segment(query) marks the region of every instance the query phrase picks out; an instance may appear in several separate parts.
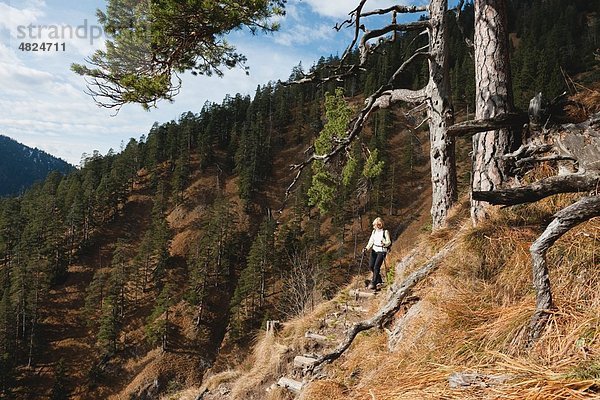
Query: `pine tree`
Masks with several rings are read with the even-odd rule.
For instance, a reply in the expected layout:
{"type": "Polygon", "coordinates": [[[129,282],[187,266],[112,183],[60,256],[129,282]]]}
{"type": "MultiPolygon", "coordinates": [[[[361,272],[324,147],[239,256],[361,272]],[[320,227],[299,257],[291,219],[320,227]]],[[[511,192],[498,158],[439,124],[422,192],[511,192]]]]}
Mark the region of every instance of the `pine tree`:
{"type": "Polygon", "coordinates": [[[97,342],[101,350],[110,354],[117,352],[117,344],[122,322],[119,316],[119,312],[117,300],[114,294],[111,294],[106,297],[101,310],[99,329],[97,336],[97,342]]]}
{"type": "Polygon", "coordinates": [[[6,395],[8,399],[8,392],[11,387],[13,382],[15,353],[14,342],[12,334],[13,321],[12,316],[14,312],[12,305],[9,287],[3,287],[2,294],[0,301],[0,395],[6,395]]]}
{"type": "Polygon", "coordinates": [[[155,305],[150,316],[148,318],[146,328],[146,337],[150,344],[155,345],[160,344],[163,351],[166,351],[168,347],[169,319],[169,309],[172,304],[172,287],[168,284],[164,286],[156,300],[155,305]]]}
{"type": "Polygon", "coordinates": [[[246,58],[237,52],[234,47],[223,40],[223,35],[237,28],[245,26],[254,31],[271,31],[277,28],[277,24],[270,21],[272,17],[282,15],[285,1],[267,0],[240,3],[229,0],[219,2],[166,0],[159,3],[110,0],[106,12],[98,11],[99,21],[111,38],[107,46],[111,51],[97,50],[89,60],[90,66],[73,64],[72,69],[77,73],[91,78],[90,91],[99,104],[105,107],[119,107],[128,102],[140,103],[145,109],[152,107],[160,99],[171,100],[178,90],[176,74],[189,69],[193,74],[222,75],[222,68],[232,68],[245,62],[246,58]]]}
{"type": "Polygon", "coordinates": [[[53,400],[67,400],[70,396],[70,392],[67,386],[68,384],[68,378],[66,374],[64,359],[61,358],[55,368],[54,372],[54,376],[55,376],[50,398],[53,400]]]}
{"type": "MultiPolygon", "coordinates": [[[[325,99],[325,113],[327,121],[314,145],[316,154],[322,155],[330,152],[333,148],[335,141],[345,138],[346,133],[346,129],[352,115],[352,110],[345,101],[343,95],[343,89],[336,89],[335,94],[326,94],[325,99]]],[[[312,185],[308,192],[310,204],[317,206],[323,214],[329,211],[336,196],[338,186],[340,182],[340,178],[326,168],[325,163],[320,160],[315,160],[312,165],[312,185]]],[[[347,178],[352,175],[351,170],[347,170],[345,174],[347,178]]],[[[355,164],[350,164],[350,169],[355,164]]]]}

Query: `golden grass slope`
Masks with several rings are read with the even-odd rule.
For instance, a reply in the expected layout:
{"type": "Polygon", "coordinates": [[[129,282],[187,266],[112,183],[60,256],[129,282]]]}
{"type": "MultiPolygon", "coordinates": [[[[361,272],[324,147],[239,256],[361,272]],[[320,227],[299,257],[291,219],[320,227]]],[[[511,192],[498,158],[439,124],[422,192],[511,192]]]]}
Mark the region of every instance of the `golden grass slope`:
{"type": "MultiPolygon", "coordinates": [[[[557,210],[572,202],[575,194],[552,197],[536,204],[500,210],[487,222],[476,228],[470,227],[465,200],[452,219],[450,229],[423,238],[418,246],[422,261],[454,235],[459,235],[459,244],[437,272],[418,286],[420,321],[404,327],[406,340],[400,343],[394,352],[388,351],[386,330],[374,330],[360,334],[343,357],[325,368],[326,378],[308,383],[301,396],[302,400],[382,399],[599,399],[600,392],[600,219],[595,219],[581,225],[557,242],[549,253],[550,273],[556,309],[543,336],[531,349],[526,347],[528,323],[534,309],[535,295],[531,282],[529,246],[557,210]],[[506,382],[456,389],[449,388],[448,378],[454,372],[476,372],[483,375],[501,375],[506,382]]],[[[253,354],[234,374],[229,372],[229,399],[285,399],[293,397],[281,388],[266,392],[267,388],[289,369],[289,363],[302,347],[304,331],[317,324],[327,310],[335,307],[336,298],[306,317],[288,322],[276,337],[260,335],[253,354]]],[[[395,321],[403,321],[400,311],[395,321]]]]}

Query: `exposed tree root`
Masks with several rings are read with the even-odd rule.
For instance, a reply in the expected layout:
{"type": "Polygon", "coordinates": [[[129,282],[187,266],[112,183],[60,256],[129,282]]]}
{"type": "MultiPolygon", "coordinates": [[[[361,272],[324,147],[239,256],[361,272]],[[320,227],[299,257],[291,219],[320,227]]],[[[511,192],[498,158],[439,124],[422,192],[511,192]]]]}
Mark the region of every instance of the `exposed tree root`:
{"type": "Polygon", "coordinates": [[[555,214],[555,218],[548,226],[540,237],[531,245],[530,250],[533,262],[533,283],[536,290],[536,310],[530,321],[530,327],[529,344],[531,345],[533,341],[537,340],[544,328],[549,317],[548,311],[553,307],[552,297],[546,257],[546,254],[550,247],[561,237],[571,229],[581,223],[595,217],[600,216],[600,196],[586,197],[567,207],[555,214]]]}
{"type": "MultiPolygon", "coordinates": [[[[310,370],[313,371],[318,368],[324,363],[333,361],[340,357],[350,346],[359,333],[375,327],[381,327],[398,311],[405,300],[415,286],[439,267],[440,263],[456,243],[456,237],[450,241],[424,265],[419,269],[410,274],[400,285],[393,285],[391,288],[388,301],[374,316],[367,320],[356,322],[349,330],[345,338],[332,352],[323,355],[319,357],[310,370]]],[[[400,262],[406,264],[413,260],[415,252],[412,252],[400,262]]]]}

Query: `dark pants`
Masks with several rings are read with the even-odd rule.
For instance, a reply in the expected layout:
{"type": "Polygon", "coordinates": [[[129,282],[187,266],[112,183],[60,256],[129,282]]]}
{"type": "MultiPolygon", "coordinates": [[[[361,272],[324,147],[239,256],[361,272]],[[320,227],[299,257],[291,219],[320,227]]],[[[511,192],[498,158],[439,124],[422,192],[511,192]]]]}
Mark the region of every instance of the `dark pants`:
{"type": "Polygon", "coordinates": [[[383,282],[382,278],[380,274],[381,266],[387,254],[386,252],[377,252],[371,249],[371,254],[369,262],[369,267],[373,274],[371,284],[376,285],[383,282]]]}

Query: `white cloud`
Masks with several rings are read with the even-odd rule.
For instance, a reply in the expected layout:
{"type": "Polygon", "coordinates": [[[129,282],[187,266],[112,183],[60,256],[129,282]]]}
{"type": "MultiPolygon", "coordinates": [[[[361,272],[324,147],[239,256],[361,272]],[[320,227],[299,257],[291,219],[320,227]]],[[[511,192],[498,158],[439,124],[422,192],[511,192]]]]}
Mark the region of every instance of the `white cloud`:
{"type": "Polygon", "coordinates": [[[285,46],[302,45],[314,42],[333,39],[337,32],[332,27],[327,25],[311,26],[296,24],[289,30],[278,33],[274,38],[275,42],[285,46]]]}
{"type": "MultiPolygon", "coordinates": [[[[30,146],[37,147],[77,165],[83,152],[90,153],[96,149],[104,154],[111,148],[118,149],[121,141],[147,134],[154,121],[164,122],[175,119],[188,110],[199,112],[206,100],[220,103],[226,94],[242,93],[253,96],[257,86],[289,77],[292,68],[301,61],[305,66],[310,65],[322,55],[337,51],[344,38],[331,29],[333,23],[310,13],[306,5],[289,5],[281,31],[271,36],[250,36],[241,31],[235,32],[229,39],[248,58],[249,76],[239,69],[225,71],[225,78],[183,76],[183,86],[174,103],[159,102],[159,108],[146,113],[139,105],[125,105],[116,117],[111,117],[113,110],[98,108],[90,97],[84,94],[85,80],[68,70],[72,61],[82,63],[84,56],[89,56],[95,48],[104,44],[103,40],[95,41],[93,48],[85,39],[74,41],[66,40],[67,52],[34,54],[18,51],[16,41],[8,42],[0,36],[0,109],[7,110],[0,115],[0,132],[30,146]],[[322,46],[329,48],[324,52],[318,49],[322,46]]],[[[56,21],[59,27],[77,21],[72,25],[82,24],[85,18],[92,24],[94,10],[80,10],[62,14],[60,9],[49,10],[43,2],[32,0],[19,2],[20,11],[0,1],[0,30],[15,30],[18,25],[48,25],[56,21]],[[10,19],[4,11],[10,11],[10,19]]]]}
{"type": "Polygon", "coordinates": [[[0,28],[9,30],[12,36],[17,36],[17,29],[20,25],[24,27],[34,23],[41,17],[44,15],[43,9],[44,3],[42,2],[25,2],[27,3],[24,8],[19,9],[11,6],[5,3],[0,3],[0,28]]]}

